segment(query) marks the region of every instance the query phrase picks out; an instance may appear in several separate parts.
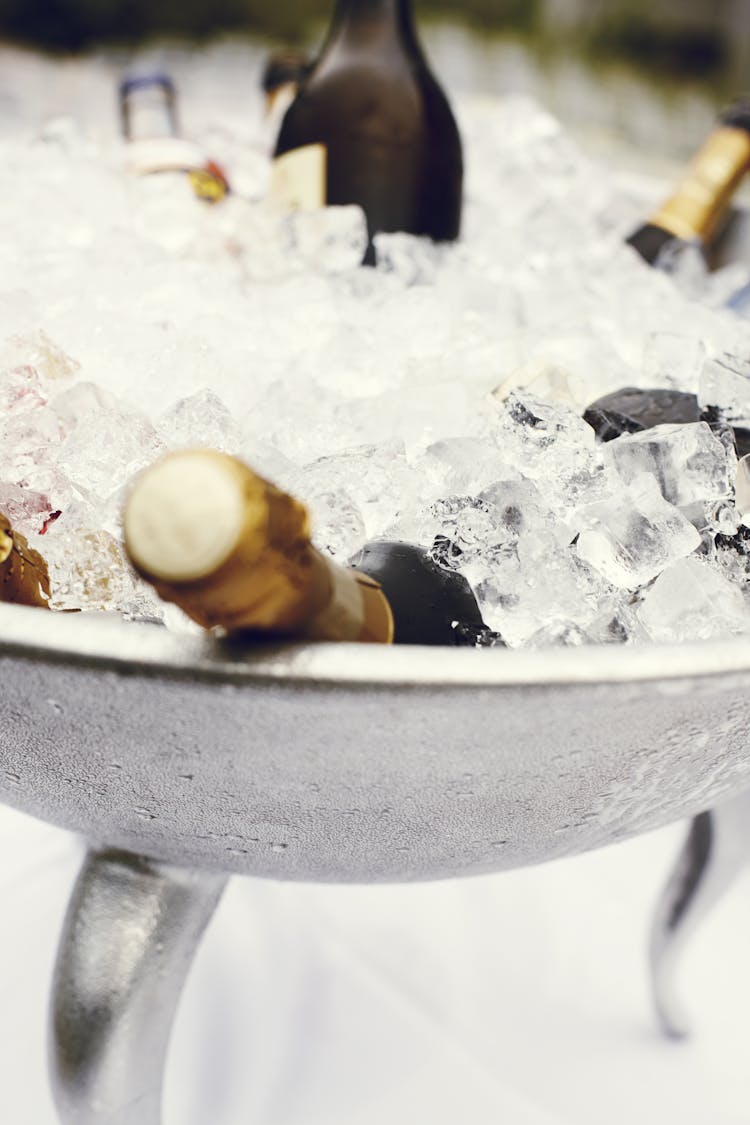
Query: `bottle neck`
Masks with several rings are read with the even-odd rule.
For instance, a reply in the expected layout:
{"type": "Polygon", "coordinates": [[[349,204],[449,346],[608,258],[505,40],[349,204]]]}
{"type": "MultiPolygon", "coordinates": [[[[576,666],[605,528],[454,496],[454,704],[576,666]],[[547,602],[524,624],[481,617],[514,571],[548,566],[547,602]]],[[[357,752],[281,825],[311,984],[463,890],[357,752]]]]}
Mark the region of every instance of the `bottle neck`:
{"type": "Polygon", "coordinates": [[[369,49],[378,44],[391,45],[395,42],[400,44],[408,54],[421,58],[421,52],[416,33],[412,10],[412,0],[338,0],[324,52],[328,53],[335,45],[350,50],[369,49]]]}
{"type": "Polygon", "coordinates": [[[650,224],[665,230],[677,237],[686,240],[699,239],[705,243],[710,242],[740,182],[750,166],[750,136],[744,128],[722,124],[713,131],[697,154],[675,192],[650,219],[650,224]]]}

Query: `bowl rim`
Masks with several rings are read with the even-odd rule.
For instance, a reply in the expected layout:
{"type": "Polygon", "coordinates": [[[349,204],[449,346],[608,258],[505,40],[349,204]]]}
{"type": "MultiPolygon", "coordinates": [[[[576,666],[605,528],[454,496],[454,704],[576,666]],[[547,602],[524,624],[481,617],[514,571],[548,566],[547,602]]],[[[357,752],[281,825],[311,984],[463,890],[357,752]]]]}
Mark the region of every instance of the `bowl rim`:
{"type": "Polygon", "coordinates": [[[252,643],[200,634],[173,632],[153,622],[123,620],[118,614],[45,612],[35,608],[0,604],[0,659],[170,679],[269,686],[402,689],[491,689],[631,683],[674,683],[736,674],[750,676],[750,637],[695,641],[679,645],[599,645],[531,650],[448,648],[325,643],[252,643]]]}

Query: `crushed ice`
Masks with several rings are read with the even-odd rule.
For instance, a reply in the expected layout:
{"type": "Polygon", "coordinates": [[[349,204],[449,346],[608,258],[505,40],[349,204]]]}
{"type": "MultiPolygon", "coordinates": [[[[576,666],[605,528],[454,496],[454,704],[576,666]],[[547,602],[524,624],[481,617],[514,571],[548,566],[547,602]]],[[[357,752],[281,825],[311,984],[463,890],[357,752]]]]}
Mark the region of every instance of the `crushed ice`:
{"type": "Polygon", "coordinates": [[[183,130],[226,168],[236,192],[216,208],[198,202],[181,175],[127,176],[114,99],[118,70],[104,59],[57,64],[5,49],[0,90],[0,223],[11,235],[0,244],[0,506],[51,562],[55,605],[154,613],[153,597],[125,567],[118,533],[123,492],[133,474],[168,449],[205,444],[232,451],[309,503],[320,547],[343,561],[371,537],[398,536],[425,544],[442,565],[462,571],[476,589],[486,621],[510,646],[683,640],[750,633],[750,474],[740,467],[740,509],[735,508],[736,457],[730,441],[707,423],[660,427],[600,446],[580,414],[589,402],[622,386],[664,386],[690,391],[724,423],[750,426],[750,322],[724,306],[750,282],[749,269],[735,264],[709,277],[693,252],[674,256],[661,272],[649,269],[621,241],[658,199],[651,184],[640,192],[580,151],[552,117],[527,99],[456,99],[468,164],[463,240],[456,247],[437,247],[401,234],[379,237],[377,270],[359,269],[366,229],[356,207],[284,218],[266,200],[270,138],[258,91],[260,52],[203,53],[176,58],[183,130]]]}

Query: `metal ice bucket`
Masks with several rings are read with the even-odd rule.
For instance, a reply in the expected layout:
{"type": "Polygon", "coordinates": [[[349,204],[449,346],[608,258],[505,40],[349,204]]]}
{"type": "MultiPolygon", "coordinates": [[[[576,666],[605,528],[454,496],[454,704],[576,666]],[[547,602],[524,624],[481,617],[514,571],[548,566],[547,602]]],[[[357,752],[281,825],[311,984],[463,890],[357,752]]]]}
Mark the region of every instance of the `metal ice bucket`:
{"type": "Polygon", "coordinates": [[[430,879],[495,871],[581,852],[707,809],[750,784],[750,641],[518,652],[324,645],[252,649],[203,637],[173,635],[158,626],[6,606],[0,608],[0,800],[52,823],[81,833],[93,844],[70,906],[57,967],[52,1040],[53,1081],[61,1120],[78,1125],[157,1125],[163,1067],[172,1017],[194,950],[230,872],[293,880],[373,882],[430,879]]]}

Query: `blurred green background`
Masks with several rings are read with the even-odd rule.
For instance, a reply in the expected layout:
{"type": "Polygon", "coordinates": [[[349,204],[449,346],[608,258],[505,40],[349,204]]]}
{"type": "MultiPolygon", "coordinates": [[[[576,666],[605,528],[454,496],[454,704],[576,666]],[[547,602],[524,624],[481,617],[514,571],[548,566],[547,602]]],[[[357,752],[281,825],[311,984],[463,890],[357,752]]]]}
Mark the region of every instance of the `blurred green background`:
{"type": "MultiPolygon", "coordinates": [[[[621,59],[666,76],[717,83],[726,88],[750,85],[743,76],[750,70],[750,0],[525,0],[416,0],[417,11],[423,20],[447,19],[468,23],[483,35],[503,33],[522,37],[540,50],[583,53],[604,60],[621,59]]],[[[240,32],[279,41],[310,42],[332,10],[332,0],[0,0],[0,37],[51,49],[82,50],[104,43],[133,43],[168,34],[200,39],[225,32],[240,32]]]]}

